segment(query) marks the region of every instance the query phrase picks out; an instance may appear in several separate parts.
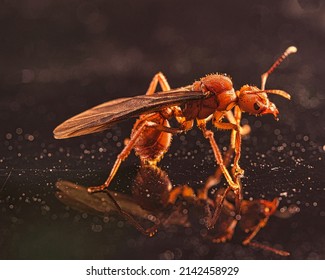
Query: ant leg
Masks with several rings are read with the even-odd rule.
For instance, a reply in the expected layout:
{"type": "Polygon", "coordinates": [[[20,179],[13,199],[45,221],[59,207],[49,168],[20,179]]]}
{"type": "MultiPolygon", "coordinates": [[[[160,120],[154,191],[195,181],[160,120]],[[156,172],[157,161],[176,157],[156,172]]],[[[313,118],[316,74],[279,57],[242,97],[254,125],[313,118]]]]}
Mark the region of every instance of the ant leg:
{"type": "MultiPolygon", "coordinates": [[[[158,72],[153,78],[146,93],[146,95],[153,95],[155,92],[157,88],[158,82],[163,92],[171,90],[171,88],[165,76],[162,72],[158,72]]],[[[171,108],[176,119],[181,125],[183,131],[185,131],[190,130],[193,126],[193,120],[187,121],[184,116],[183,117],[182,110],[177,106],[170,107],[171,108]]]]}
{"type": "Polygon", "coordinates": [[[176,120],[180,125],[181,129],[183,129],[185,131],[191,130],[193,128],[194,124],[194,120],[186,120],[186,119],[183,115],[181,108],[177,106],[173,106],[172,108],[173,114],[176,120]]]}
{"type": "Polygon", "coordinates": [[[258,224],[252,232],[242,243],[244,245],[253,247],[261,249],[268,251],[270,251],[276,254],[283,256],[289,256],[290,254],[289,252],[270,247],[266,245],[258,243],[258,242],[252,240],[261,229],[267,224],[269,217],[270,216],[267,216],[258,223],[258,224]]]}
{"type": "MultiPolygon", "coordinates": [[[[213,186],[219,184],[222,175],[222,171],[220,167],[218,167],[213,175],[208,178],[203,188],[199,190],[199,197],[202,199],[206,199],[208,194],[209,189],[213,186]]],[[[236,124],[239,126],[241,135],[244,136],[249,134],[251,130],[250,126],[247,124],[243,126],[240,126],[240,116],[234,116],[233,112],[230,110],[226,112],[225,112],[224,116],[228,119],[229,123],[236,124]]],[[[224,160],[223,158],[224,164],[225,166],[229,166],[232,156],[235,150],[236,136],[237,131],[233,129],[232,130],[231,137],[231,141],[229,146],[225,154],[224,155],[224,160]]],[[[220,112],[220,120],[222,116],[223,116],[220,112]]]]}
{"type": "MultiPolygon", "coordinates": [[[[242,126],[240,125],[241,117],[241,112],[239,109],[239,113],[235,107],[235,117],[231,110],[226,112],[225,115],[229,122],[235,124],[239,127],[240,134],[241,136],[245,136],[249,134],[251,131],[251,127],[247,124],[246,124],[242,126]]],[[[236,144],[236,137],[237,131],[232,129],[230,146],[234,151],[236,144]]],[[[239,158],[238,157],[237,162],[239,161],[239,158]]]]}
{"type": "Polygon", "coordinates": [[[91,193],[101,191],[107,188],[116,174],[120,165],[128,156],[136,143],[136,142],[141,135],[144,130],[148,127],[153,127],[158,130],[174,134],[183,132],[183,130],[181,129],[166,127],[162,125],[153,122],[145,121],[139,126],[139,127],[122,151],[118,156],[114,164],[109,176],[103,185],[91,187],[88,188],[88,192],[91,193]]]}
{"type": "MultiPolygon", "coordinates": [[[[233,132],[235,140],[235,152],[236,150],[234,161],[234,165],[232,171],[235,177],[237,177],[237,175],[242,175],[244,171],[240,168],[239,164],[239,160],[241,155],[241,135],[240,130],[235,130],[233,132]]],[[[240,128],[240,124],[242,112],[238,106],[235,106],[235,114],[236,124],[237,128],[240,128]]]]}
{"type": "MultiPolygon", "coordinates": [[[[261,249],[267,251],[269,251],[278,255],[286,257],[290,255],[290,253],[286,251],[277,249],[263,244],[259,243],[255,241],[253,241],[247,244],[248,245],[255,248],[261,249]]],[[[245,245],[244,243],[243,245],[245,245]]]]}
{"type": "Polygon", "coordinates": [[[89,187],[88,190],[89,193],[92,193],[104,190],[105,189],[109,186],[117,171],[120,165],[128,156],[135,144],[137,140],[146,127],[146,122],[143,122],[140,126],[138,130],[134,133],[133,137],[129,140],[127,144],[122,151],[118,156],[108,177],[106,180],[103,185],[93,187],[89,187]]]}
{"type": "MultiPolygon", "coordinates": [[[[236,177],[236,181],[234,182],[225,165],[223,161],[221,153],[218,147],[214,138],[214,134],[211,130],[207,130],[206,127],[206,121],[204,120],[197,120],[198,124],[198,126],[202,131],[205,138],[209,139],[212,150],[213,150],[216,161],[220,168],[229,186],[227,187],[229,188],[233,191],[235,195],[235,200],[236,210],[239,214],[240,210],[240,207],[242,199],[242,188],[239,177],[236,177]]],[[[223,205],[219,203],[216,208],[217,213],[215,219],[216,222],[218,218],[217,214],[219,213],[219,216],[221,212],[222,211],[217,208],[221,208],[223,205]]],[[[232,125],[234,124],[229,124],[232,125]]]]}
{"type": "Polygon", "coordinates": [[[236,105],[235,110],[235,117],[236,123],[224,123],[220,121],[224,114],[221,112],[216,112],[213,116],[213,124],[217,129],[226,130],[232,130],[231,141],[231,145],[232,149],[235,149],[235,153],[234,166],[232,170],[232,172],[235,178],[244,174],[244,170],[241,169],[239,165],[239,161],[241,154],[241,139],[240,126],[239,124],[241,116],[241,112],[239,108],[238,109],[236,105]]]}
{"type": "MultiPolygon", "coordinates": [[[[235,124],[237,123],[240,127],[240,133],[242,136],[246,136],[246,135],[250,134],[251,130],[251,129],[250,125],[246,124],[242,126],[240,125],[240,121],[238,124],[235,117],[232,111],[230,110],[226,112],[225,113],[225,117],[227,118],[229,122],[235,124]]],[[[234,145],[233,146],[234,148],[234,145]]]]}
{"type": "Polygon", "coordinates": [[[222,207],[224,204],[225,199],[228,193],[231,190],[228,186],[228,189],[227,187],[222,195],[218,195],[218,193],[216,199],[216,204],[218,205],[212,216],[212,214],[208,204],[206,209],[208,214],[207,219],[206,225],[208,229],[212,229],[216,223],[221,213],[222,207]]]}
{"type": "Polygon", "coordinates": [[[162,90],[163,91],[168,91],[171,89],[168,82],[166,78],[163,74],[164,73],[158,72],[153,78],[146,93],[146,95],[153,95],[155,92],[158,84],[158,82],[160,86],[162,90]]]}
{"type": "MultiPolygon", "coordinates": [[[[276,210],[279,204],[279,200],[280,199],[276,198],[271,201],[262,200],[258,200],[259,204],[263,207],[259,208],[261,209],[260,215],[264,214],[263,215],[266,217],[262,218],[261,216],[261,219],[249,236],[243,241],[243,244],[246,245],[251,242],[251,241],[261,229],[261,228],[265,227],[267,223],[269,218],[276,210]]],[[[250,211],[248,210],[247,210],[248,212],[250,211]]]]}
{"type": "Polygon", "coordinates": [[[105,192],[112,201],[118,211],[123,217],[127,219],[129,223],[133,225],[136,229],[145,235],[152,237],[157,231],[158,224],[155,224],[155,225],[151,227],[146,229],[138,222],[128,213],[123,210],[119,205],[113,196],[107,191],[105,192]]]}
{"type": "MultiPolygon", "coordinates": [[[[198,191],[198,197],[201,199],[206,200],[208,197],[208,191],[214,186],[220,183],[223,173],[219,165],[218,167],[213,175],[208,178],[203,188],[198,191]]],[[[223,161],[225,166],[229,166],[234,150],[230,145],[228,148],[227,152],[224,155],[223,161]]]]}
{"type": "Polygon", "coordinates": [[[218,147],[214,138],[214,133],[206,128],[206,124],[205,120],[198,120],[198,127],[202,130],[204,137],[208,139],[210,142],[211,147],[214,153],[215,158],[223,173],[230,187],[234,190],[238,190],[238,186],[232,179],[225,165],[224,164],[221,153],[218,147]]]}
{"type": "Polygon", "coordinates": [[[251,233],[242,243],[244,245],[248,245],[251,241],[262,228],[265,227],[266,224],[269,218],[270,217],[266,217],[260,221],[251,233]]]}
{"type": "Polygon", "coordinates": [[[211,241],[214,243],[223,243],[229,240],[231,240],[234,234],[236,226],[238,222],[238,221],[234,219],[225,230],[222,234],[219,234],[219,236],[213,236],[213,238],[211,238],[211,241]]]}
{"type": "MultiPolygon", "coordinates": [[[[169,84],[166,78],[163,73],[159,72],[153,77],[153,78],[149,86],[145,95],[153,95],[155,92],[159,82],[160,88],[161,86],[162,91],[167,91],[171,89],[169,84]]],[[[131,140],[129,138],[125,138],[124,141],[125,145],[126,144],[131,140]]],[[[175,133],[174,131],[173,133],[175,133]]],[[[141,116],[140,117],[141,119],[141,116]]]]}

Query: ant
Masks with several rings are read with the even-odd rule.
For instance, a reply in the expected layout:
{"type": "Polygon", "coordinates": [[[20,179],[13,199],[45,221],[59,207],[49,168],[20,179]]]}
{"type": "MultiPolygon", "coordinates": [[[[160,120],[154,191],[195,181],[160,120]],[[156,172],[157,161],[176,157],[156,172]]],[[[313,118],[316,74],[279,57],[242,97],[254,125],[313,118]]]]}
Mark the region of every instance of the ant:
{"type": "MultiPolygon", "coordinates": [[[[204,137],[209,140],[216,162],[219,166],[229,186],[224,193],[224,199],[229,191],[234,192],[237,212],[239,212],[242,199],[242,187],[239,178],[244,175],[244,170],[240,168],[239,163],[241,152],[241,134],[245,134],[245,129],[240,124],[242,112],[257,115],[273,114],[276,120],[279,112],[274,103],[270,102],[267,94],[276,94],[290,100],[290,95],[283,90],[275,89],[265,89],[267,78],[282,61],[289,55],[297,51],[296,47],[292,46],[287,49],[261,77],[261,89],[255,86],[245,85],[238,90],[234,90],[231,78],[225,74],[211,74],[204,77],[190,85],[172,90],[162,72],[155,75],[145,95],[112,100],[92,108],[67,120],[54,129],[54,138],[59,139],[74,137],[94,133],[108,129],[115,124],[123,120],[133,117],[139,117],[133,127],[130,138],[124,148],[118,156],[106,181],[101,185],[87,188],[89,193],[105,190],[110,184],[121,164],[128,156],[133,149],[140,159],[142,164],[156,165],[167,151],[171,143],[172,135],[187,131],[193,128],[195,119],[204,137]],[[218,129],[231,130],[231,145],[235,152],[232,172],[233,178],[225,165],[220,151],[214,137],[214,132],[206,127],[209,120],[218,129]],[[179,124],[178,128],[171,127],[169,121],[172,117],[176,119],[179,124]],[[155,92],[159,82],[162,92],[155,92]],[[225,116],[229,122],[221,122],[225,116]]],[[[222,201],[214,214],[216,220],[221,210],[222,201]]]]}

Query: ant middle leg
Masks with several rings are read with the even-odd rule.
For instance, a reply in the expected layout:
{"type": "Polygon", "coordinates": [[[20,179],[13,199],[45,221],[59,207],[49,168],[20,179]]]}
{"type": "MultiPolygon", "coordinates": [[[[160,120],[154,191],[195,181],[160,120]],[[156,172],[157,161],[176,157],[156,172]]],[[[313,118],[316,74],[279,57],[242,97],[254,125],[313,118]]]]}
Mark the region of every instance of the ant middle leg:
{"type": "MultiPolygon", "coordinates": [[[[220,168],[228,184],[227,193],[230,189],[234,192],[235,196],[235,203],[237,212],[239,212],[242,199],[242,187],[240,183],[240,179],[238,178],[234,181],[232,178],[225,165],[220,151],[216,142],[214,138],[214,133],[206,128],[206,121],[204,120],[198,120],[198,127],[202,130],[204,137],[208,139],[210,143],[212,150],[213,150],[216,161],[220,168]]],[[[216,222],[221,212],[221,209],[223,205],[222,202],[218,202],[218,204],[216,207],[216,214],[214,218],[213,218],[216,222]]]]}
{"type": "MultiPolygon", "coordinates": [[[[210,189],[214,186],[218,185],[220,182],[223,174],[222,169],[218,166],[214,174],[210,176],[209,177],[206,181],[203,187],[204,188],[199,189],[198,193],[198,197],[201,199],[206,200],[208,199],[208,193],[210,189]]],[[[228,149],[224,155],[223,158],[223,162],[226,167],[228,167],[231,161],[234,151],[234,150],[230,144],[228,148],[228,149]]]]}
{"type": "Polygon", "coordinates": [[[239,185],[234,182],[224,163],[221,153],[215,140],[213,131],[207,129],[206,126],[206,121],[204,120],[198,120],[198,127],[202,130],[204,137],[208,139],[210,143],[212,150],[213,150],[216,161],[220,168],[227,181],[227,182],[233,191],[237,191],[240,187],[239,185]]]}

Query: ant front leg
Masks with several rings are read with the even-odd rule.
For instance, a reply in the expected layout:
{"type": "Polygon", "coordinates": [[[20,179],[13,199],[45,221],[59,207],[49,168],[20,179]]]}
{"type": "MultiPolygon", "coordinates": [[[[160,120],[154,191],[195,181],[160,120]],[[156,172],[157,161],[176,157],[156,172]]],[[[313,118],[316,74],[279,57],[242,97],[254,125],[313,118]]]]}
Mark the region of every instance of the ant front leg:
{"type": "Polygon", "coordinates": [[[213,116],[213,125],[217,128],[223,130],[232,130],[231,141],[231,148],[235,150],[235,154],[234,163],[233,167],[232,172],[235,178],[236,178],[243,175],[244,174],[244,170],[240,168],[239,164],[239,160],[241,155],[241,128],[239,122],[240,124],[241,113],[240,109],[236,106],[235,111],[235,119],[236,123],[225,123],[221,122],[222,117],[223,119],[224,113],[220,112],[217,111],[213,116]]]}
{"type": "MultiPolygon", "coordinates": [[[[232,147],[235,147],[236,154],[234,160],[234,165],[232,171],[233,174],[236,178],[237,180],[237,175],[243,175],[244,171],[239,167],[239,161],[241,154],[241,137],[242,135],[246,135],[246,131],[241,130],[240,122],[241,120],[242,113],[239,107],[235,106],[234,110],[235,114],[235,123],[237,127],[237,129],[232,131],[231,142],[232,147]]],[[[251,131],[249,130],[248,134],[251,131]]]]}

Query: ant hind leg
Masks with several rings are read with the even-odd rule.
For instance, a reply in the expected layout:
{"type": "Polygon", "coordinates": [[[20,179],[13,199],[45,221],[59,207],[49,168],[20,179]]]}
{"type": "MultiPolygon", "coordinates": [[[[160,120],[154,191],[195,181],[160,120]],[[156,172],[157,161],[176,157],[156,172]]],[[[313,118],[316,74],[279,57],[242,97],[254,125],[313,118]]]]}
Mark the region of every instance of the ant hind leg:
{"type": "Polygon", "coordinates": [[[164,73],[158,72],[153,78],[146,93],[146,95],[153,95],[155,92],[157,88],[158,82],[160,86],[162,90],[163,91],[168,91],[171,89],[169,84],[166,78],[163,74],[164,73]]]}
{"type": "Polygon", "coordinates": [[[131,138],[120,154],[118,155],[116,160],[110,173],[110,174],[104,183],[105,184],[99,185],[101,186],[88,187],[88,193],[92,193],[104,190],[104,189],[109,188],[108,187],[116,174],[119,168],[121,163],[128,157],[131,151],[135,145],[138,139],[146,128],[148,127],[152,127],[160,131],[163,131],[168,133],[175,134],[182,132],[183,130],[175,128],[166,127],[162,125],[148,121],[144,121],[137,129],[137,131],[133,134],[131,138]]]}

